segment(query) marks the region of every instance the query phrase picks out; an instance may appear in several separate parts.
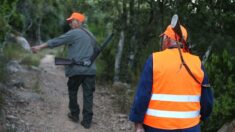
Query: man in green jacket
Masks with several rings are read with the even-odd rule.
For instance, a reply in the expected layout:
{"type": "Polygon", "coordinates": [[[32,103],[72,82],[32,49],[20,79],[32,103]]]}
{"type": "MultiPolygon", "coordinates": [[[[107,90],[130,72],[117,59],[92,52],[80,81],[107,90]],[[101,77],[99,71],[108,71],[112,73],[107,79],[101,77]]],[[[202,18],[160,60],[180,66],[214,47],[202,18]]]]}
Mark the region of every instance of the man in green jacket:
{"type": "MultiPolygon", "coordinates": [[[[93,93],[95,90],[95,84],[96,66],[94,62],[90,67],[75,65],[69,65],[65,67],[65,74],[68,79],[67,83],[69,95],[69,107],[70,111],[68,114],[68,116],[72,121],[77,122],[79,121],[79,116],[80,110],[79,106],[77,102],[77,94],[79,86],[82,85],[83,89],[83,112],[82,110],[83,115],[83,119],[81,123],[85,128],[90,128],[93,114],[92,108],[93,106],[93,93]]],[[[63,45],[68,45],[68,49],[67,58],[70,59],[74,59],[78,60],[85,61],[89,60],[89,57],[93,54],[96,43],[95,38],[91,32],[84,28],[83,23],[84,25],[85,16],[78,12],[74,12],[67,20],[71,28],[71,30],[60,36],[49,40],[41,45],[35,46],[31,48],[34,53],[36,53],[41,50],[45,48],[52,48],[63,45]]]]}

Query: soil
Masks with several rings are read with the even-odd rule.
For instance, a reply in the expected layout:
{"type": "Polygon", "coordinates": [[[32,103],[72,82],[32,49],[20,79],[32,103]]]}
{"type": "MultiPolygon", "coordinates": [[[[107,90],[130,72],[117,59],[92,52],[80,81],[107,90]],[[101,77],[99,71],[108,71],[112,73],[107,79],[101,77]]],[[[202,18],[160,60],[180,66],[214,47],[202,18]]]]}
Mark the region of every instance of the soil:
{"type": "MultiPolygon", "coordinates": [[[[80,122],[81,120],[77,123],[70,121],[67,116],[68,111],[68,93],[66,84],[68,79],[64,76],[63,66],[54,66],[54,57],[51,55],[46,55],[41,61],[40,65],[38,69],[34,69],[30,71],[24,70],[23,74],[18,74],[18,80],[21,79],[21,81],[15,81],[19,85],[9,85],[14,88],[5,88],[7,92],[9,92],[11,96],[6,97],[5,102],[2,113],[5,113],[6,123],[4,130],[13,130],[19,132],[129,132],[133,131],[133,125],[128,119],[128,115],[118,112],[117,107],[114,107],[114,100],[113,95],[111,91],[111,86],[98,84],[96,86],[96,90],[94,94],[94,104],[93,110],[94,114],[92,124],[90,129],[86,129],[81,126],[80,122]]],[[[79,88],[78,95],[78,102],[82,111],[82,88],[79,88]]],[[[82,115],[80,112],[80,119],[82,119],[82,115]]]]}

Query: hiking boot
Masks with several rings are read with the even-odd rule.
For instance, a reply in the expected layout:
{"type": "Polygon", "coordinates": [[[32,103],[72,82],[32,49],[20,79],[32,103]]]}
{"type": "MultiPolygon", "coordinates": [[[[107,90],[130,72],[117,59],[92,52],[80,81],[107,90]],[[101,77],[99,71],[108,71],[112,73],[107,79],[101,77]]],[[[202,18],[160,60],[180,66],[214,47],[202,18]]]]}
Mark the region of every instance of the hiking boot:
{"type": "Polygon", "coordinates": [[[91,126],[91,122],[81,121],[81,124],[84,128],[89,129],[91,126]]]}
{"type": "Polygon", "coordinates": [[[79,117],[77,116],[75,116],[70,113],[67,114],[67,115],[69,119],[70,119],[74,122],[78,122],[79,121],[79,117]]]}

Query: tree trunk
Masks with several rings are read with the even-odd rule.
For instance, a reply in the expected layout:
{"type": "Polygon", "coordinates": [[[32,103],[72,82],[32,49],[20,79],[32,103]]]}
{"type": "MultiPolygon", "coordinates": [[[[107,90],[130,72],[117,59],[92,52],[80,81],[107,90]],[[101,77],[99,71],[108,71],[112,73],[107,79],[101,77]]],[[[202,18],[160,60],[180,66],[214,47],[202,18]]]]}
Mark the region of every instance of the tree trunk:
{"type": "Polygon", "coordinates": [[[128,61],[128,65],[131,67],[133,67],[135,57],[137,50],[136,51],[136,46],[137,42],[136,37],[134,34],[131,38],[130,42],[131,48],[131,52],[130,50],[128,61]]]}
{"type": "Polygon", "coordinates": [[[212,45],[210,45],[207,49],[207,50],[204,55],[202,59],[202,64],[204,65],[206,62],[209,56],[212,49],[212,45]]]}
{"type": "Polygon", "coordinates": [[[129,67],[133,67],[133,62],[135,57],[137,44],[136,36],[137,34],[137,27],[138,29],[137,23],[136,23],[138,19],[137,18],[136,12],[135,9],[135,0],[130,0],[129,5],[130,19],[129,30],[129,34],[131,34],[130,44],[129,48],[128,59],[128,63],[129,67]]]}
{"type": "MultiPolygon", "coordinates": [[[[159,19],[160,27],[159,25],[160,29],[160,33],[163,33],[164,31],[164,6],[163,1],[159,1],[158,6],[159,4],[160,16],[160,21],[159,19]]],[[[160,38],[159,41],[159,50],[161,50],[162,44],[162,38],[160,38]]]]}
{"type": "Polygon", "coordinates": [[[40,17],[37,25],[36,36],[37,43],[40,44],[42,42],[41,39],[41,27],[42,17],[40,17]]]}
{"type": "Polygon", "coordinates": [[[119,80],[120,65],[122,55],[123,47],[124,47],[124,43],[125,37],[123,29],[120,33],[120,37],[119,41],[116,55],[115,59],[114,72],[114,82],[120,81],[119,80]]]}

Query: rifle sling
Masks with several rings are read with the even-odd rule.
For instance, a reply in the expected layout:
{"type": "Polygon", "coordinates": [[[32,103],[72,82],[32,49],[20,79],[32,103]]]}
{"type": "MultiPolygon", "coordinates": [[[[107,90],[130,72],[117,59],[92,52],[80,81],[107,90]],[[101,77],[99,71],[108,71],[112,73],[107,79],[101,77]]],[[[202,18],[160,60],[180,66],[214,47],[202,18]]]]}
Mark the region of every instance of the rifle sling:
{"type": "Polygon", "coordinates": [[[97,44],[97,41],[95,37],[92,35],[94,34],[92,34],[86,29],[82,27],[80,29],[87,33],[97,44]]]}
{"type": "Polygon", "coordinates": [[[194,80],[199,84],[200,84],[200,83],[193,74],[189,67],[188,66],[185,62],[183,56],[181,52],[181,49],[178,41],[176,41],[178,49],[179,52],[182,65],[186,68],[187,71],[194,80]]]}

